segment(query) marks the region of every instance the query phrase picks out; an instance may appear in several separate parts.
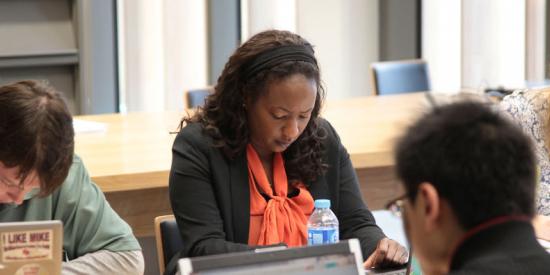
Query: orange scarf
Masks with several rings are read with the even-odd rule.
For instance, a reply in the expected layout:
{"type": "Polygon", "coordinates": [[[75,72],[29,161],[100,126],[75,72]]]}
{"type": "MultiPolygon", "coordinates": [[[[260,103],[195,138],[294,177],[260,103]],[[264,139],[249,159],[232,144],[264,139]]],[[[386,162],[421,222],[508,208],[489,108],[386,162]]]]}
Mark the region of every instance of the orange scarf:
{"type": "Polygon", "coordinates": [[[288,183],[283,158],[281,153],[275,153],[273,160],[273,190],[271,187],[260,159],[257,153],[249,143],[247,149],[247,155],[249,175],[250,201],[250,212],[249,245],[269,245],[283,242],[290,246],[301,246],[307,244],[307,220],[313,209],[314,204],[312,196],[302,183],[296,184],[300,194],[292,198],[287,198],[288,188],[288,183]],[[261,191],[270,198],[267,202],[260,192],[261,191]]]}

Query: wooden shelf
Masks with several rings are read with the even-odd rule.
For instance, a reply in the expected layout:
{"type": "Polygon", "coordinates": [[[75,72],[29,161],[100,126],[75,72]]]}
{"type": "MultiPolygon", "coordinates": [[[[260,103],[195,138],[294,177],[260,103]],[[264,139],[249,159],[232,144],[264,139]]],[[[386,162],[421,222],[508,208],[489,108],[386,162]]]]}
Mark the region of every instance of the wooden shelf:
{"type": "Polygon", "coordinates": [[[79,60],[77,52],[70,54],[44,55],[13,56],[15,57],[0,57],[0,68],[25,67],[37,67],[57,65],[77,65],[79,60]]]}

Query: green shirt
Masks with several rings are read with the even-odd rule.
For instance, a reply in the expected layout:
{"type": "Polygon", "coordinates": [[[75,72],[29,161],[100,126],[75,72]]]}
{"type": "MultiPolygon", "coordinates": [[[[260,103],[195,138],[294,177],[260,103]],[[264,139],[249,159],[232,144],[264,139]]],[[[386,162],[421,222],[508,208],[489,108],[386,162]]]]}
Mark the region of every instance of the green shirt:
{"type": "Polygon", "coordinates": [[[70,260],[74,259],[89,253],[101,250],[108,250],[114,252],[137,250],[141,249],[128,224],[118,216],[106,200],[103,193],[91,180],[80,158],[75,155],[68,176],[61,186],[49,196],[42,198],[36,196],[39,190],[34,190],[27,194],[23,203],[18,206],[14,204],[0,204],[0,222],[47,220],[59,220],[63,222],[64,236],[63,248],[70,260]]]}

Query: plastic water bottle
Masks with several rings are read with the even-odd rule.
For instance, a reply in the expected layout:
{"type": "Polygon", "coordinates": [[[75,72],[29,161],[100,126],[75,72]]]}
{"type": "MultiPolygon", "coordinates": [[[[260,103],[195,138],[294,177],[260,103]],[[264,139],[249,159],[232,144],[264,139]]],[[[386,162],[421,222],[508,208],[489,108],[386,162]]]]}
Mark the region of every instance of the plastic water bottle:
{"type": "Polygon", "coordinates": [[[339,223],[337,218],[335,214],[331,211],[330,207],[331,203],[330,200],[324,199],[319,199],[314,201],[315,208],[308,221],[308,245],[327,244],[331,243],[335,243],[339,241],[339,223]]]}

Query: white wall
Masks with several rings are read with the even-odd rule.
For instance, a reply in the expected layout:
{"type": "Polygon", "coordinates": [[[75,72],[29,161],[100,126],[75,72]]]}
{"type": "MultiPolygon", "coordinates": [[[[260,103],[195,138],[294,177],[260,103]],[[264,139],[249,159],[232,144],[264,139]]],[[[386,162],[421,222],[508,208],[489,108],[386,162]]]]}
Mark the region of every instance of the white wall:
{"type": "Polygon", "coordinates": [[[462,87],[473,88],[488,86],[493,87],[501,85],[511,88],[525,86],[525,60],[526,50],[525,46],[526,6],[525,0],[464,0],[462,6],[463,11],[462,54],[462,87]]]}
{"type": "MultiPolygon", "coordinates": [[[[463,88],[479,89],[488,86],[504,85],[508,87],[523,86],[526,74],[538,76],[544,65],[542,61],[530,56],[527,51],[541,51],[538,40],[531,40],[526,32],[526,18],[531,25],[541,24],[541,19],[527,18],[525,12],[538,12],[541,0],[422,0],[422,57],[428,61],[433,91],[456,92],[463,88]],[[530,9],[526,11],[526,3],[531,3],[530,9]]],[[[206,1],[186,0],[120,0],[121,24],[120,36],[121,100],[121,110],[136,111],[149,111],[184,108],[183,92],[186,88],[207,86],[207,50],[206,1]]],[[[328,98],[343,98],[370,94],[369,64],[379,60],[379,32],[378,20],[379,0],[242,0],[243,41],[258,31],[271,28],[284,29],[297,32],[315,45],[328,98]]]]}
{"type": "Polygon", "coordinates": [[[432,84],[432,90],[436,91],[457,92],[461,90],[473,90],[481,92],[484,88],[502,86],[509,88],[519,88],[525,85],[527,51],[526,46],[526,0],[448,0],[444,1],[432,0],[423,0],[422,7],[423,16],[422,51],[423,58],[428,61],[432,84]]]}
{"type": "Polygon", "coordinates": [[[432,90],[438,92],[457,93],[461,88],[461,68],[462,64],[461,55],[461,0],[423,0],[422,5],[422,58],[426,60],[428,64],[432,90]]]}
{"type": "Polygon", "coordinates": [[[297,32],[306,38],[314,45],[321,69],[322,76],[327,92],[327,98],[341,98],[366,95],[370,94],[369,63],[379,60],[378,41],[378,0],[349,0],[345,1],[335,0],[299,0],[298,5],[297,32]]]}
{"type": "Polygon", "coordinates": [[[526,60],[526,79],[530,81],[543,81],[545,77],[545,56],[546,34],[545,35],[546,27],[546,0],[527,0],[527,12],[526,20],[527,27],[526,40],[526,49],[527,53],[526,60]]]}
{"type": "Polygon", "coordinates": [[[183,109],[185,100],[183,99],[184,91],[194,88],[202,88],[207,86],[208,80],[208,48],[206,8],[206,1],[186,0],[164,0],[164,22],[164,41],[165,49],[164,53],[165,91],[165,109],[172,110],[183,109]]]}
{"type": "Polygon", "coordinates": [[[286,30],[296,32],[296,0],[241,0],[241,35],[242,41],[245,41],[256,33],[269,29],[275,29],[286,30]]]}
{"type": "Polygon", "coordinates": [[[298,33],[314,45],[317,57],[320,64],[322,77],[327,93],[327,98],[341,98],[365,95],[369,94],[370,88],[368,73],[369,64],[378,60],[378,0],[348,0],[344,1],[336,0],[268,0],[258,1],[242,0],[242,7],[243,22],[242,37],[244,41],[257,32],[267,29],[284,29],[298,33]]]}
{"type": "Polygon", "coordinates": [[[125,70],[118,73],[125,75],[123,78],[125,82],[122,86],[124,90],[119,91],[125,95],[126,102],[122,103],[126,105],[125,109],[129,111],[146,111],[159,110],[163,108],[163,97],[158,95],[164,91],[163,72],[163,50],[162,19],[162,6],[160,2],[152,1],[141,1],[123,0],[123,9],[124,17],[118,19],[124,21],[125,29],[119,31],[123,33],[124,43],[124,48],[119,48],[119,54],[125,70]]]}
{"type": "Polygon", "coordinates": [[[148,0],[121,0],[119,15],[119,19],[122,23],[119,29],[119,35],[121,42],[119,49],[120,67],[121,111],[158,111],[172,109],[183,109],[184,104],[183,93],[185,89],[196,87],[203,87],[207,85],[207,41],[206,18],[206,1],[184,0],[168,0],[164,1],[148,0]]]}

